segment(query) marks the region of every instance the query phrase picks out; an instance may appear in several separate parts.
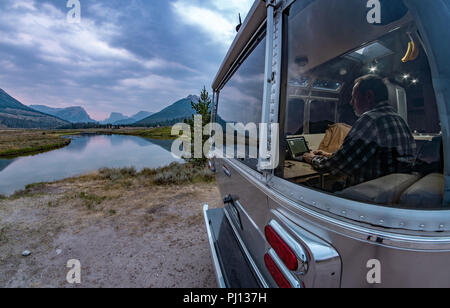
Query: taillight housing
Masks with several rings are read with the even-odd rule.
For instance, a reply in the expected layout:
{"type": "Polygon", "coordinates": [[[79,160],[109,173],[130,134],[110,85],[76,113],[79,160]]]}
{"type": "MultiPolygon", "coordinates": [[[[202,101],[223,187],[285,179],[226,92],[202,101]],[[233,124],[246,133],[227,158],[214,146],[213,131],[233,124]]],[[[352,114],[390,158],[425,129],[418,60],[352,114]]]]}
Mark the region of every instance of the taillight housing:
{"type": "Polygon", "coordinates": [[[264,255],[264,260],[267,268],[274,280],[280,288],[292,288],[292,286],[276,264],[275,262],[269,254],[264,255]]]}
{"type": "Polygon", "coordinates": [[[270,225],[265,227],[265,235],[268,242],[273,249],[289,270],[294,271],[298,271],[298,261],[297,257],[293,251],[289,246],[277,233],[270,225]]]}
{"type": "Polygon", "coordinates": [[[213,160],[211,159],[209,159],[208,162],[208,167],[211,172],[215,173],[216,171],[215,164],[213,160]]]}

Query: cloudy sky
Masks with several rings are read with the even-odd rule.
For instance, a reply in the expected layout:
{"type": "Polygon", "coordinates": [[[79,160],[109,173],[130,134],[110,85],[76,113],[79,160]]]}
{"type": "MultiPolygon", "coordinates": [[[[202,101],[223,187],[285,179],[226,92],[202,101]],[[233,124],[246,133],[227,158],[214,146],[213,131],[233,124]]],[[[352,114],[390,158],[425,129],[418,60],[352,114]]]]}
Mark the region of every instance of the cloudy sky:
{"type": "Polygon", "coordinates": [[[245,17],[254,1],[248,0],[79,0],[81,5],[81,23],[67,23],[67,15],[70,10],[67,6],[68,0],[0,0],[0,87],[26,105],[39,104],[55,107],[82,106],[97,120],[102,120],[112,112],[120,112],[130,115],[142,110],[156,112],[176,101],[191,94],[198,94],[204,84],[209,87],[234,37],[239,12],[245,17]]]}

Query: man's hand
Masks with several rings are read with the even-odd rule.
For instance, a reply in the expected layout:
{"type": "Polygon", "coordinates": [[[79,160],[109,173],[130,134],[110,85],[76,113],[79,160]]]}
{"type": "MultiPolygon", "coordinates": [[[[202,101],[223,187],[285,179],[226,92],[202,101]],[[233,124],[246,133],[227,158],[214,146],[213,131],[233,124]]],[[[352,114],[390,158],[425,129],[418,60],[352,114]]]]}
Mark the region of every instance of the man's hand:
{"type": "Polygon", "coordinates": [[[304,161],[310,164],[311,164],[313,159],[316,155],[312,153],[305,153],[303,156],[304,161]]]}
{"type": "Polygon", "coordinates": [[[330,153],[320,150],[316,151],[315,150],[314,154],[319,156],[323,156],[329,158],[333,156],[333,155],[334,154],[330,153]]]}

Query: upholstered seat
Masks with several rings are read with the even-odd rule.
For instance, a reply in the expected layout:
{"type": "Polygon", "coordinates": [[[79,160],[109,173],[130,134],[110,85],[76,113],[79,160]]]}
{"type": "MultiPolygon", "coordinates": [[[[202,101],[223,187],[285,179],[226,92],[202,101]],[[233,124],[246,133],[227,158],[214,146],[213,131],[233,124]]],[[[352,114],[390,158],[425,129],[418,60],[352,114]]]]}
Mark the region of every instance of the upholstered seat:
{"type": "Polygon", "coordinates": [[[385,205],[392,205],[397,203],[404,192],[412,185],[417,182],[420,178],[419,176],[410,174],[393,174],[351,187],[337,194],[341,197],[357,201],[385,205]]]}
{"type": "Polygon", "coordinates": [[[418,209],[437,208],[443,204],[444,178],[443,174],[432,173],[428,175],[417,182],[406,190],[402,195],[400,201],[400,206],[403,207],[418,209]]]}

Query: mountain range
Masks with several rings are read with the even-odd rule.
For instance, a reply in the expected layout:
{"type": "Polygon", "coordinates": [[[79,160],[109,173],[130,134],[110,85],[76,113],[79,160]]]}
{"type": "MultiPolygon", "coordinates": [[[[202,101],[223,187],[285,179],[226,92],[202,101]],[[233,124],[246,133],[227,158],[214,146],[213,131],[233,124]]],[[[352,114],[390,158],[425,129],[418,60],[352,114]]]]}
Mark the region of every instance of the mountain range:
{"type": "Polygon", "coordinates": [[[49,129],[61,127],[65,127],[74,123],[91,123],[121,125],[146,126],[169,125],[175,121],[181,121],[192,116],[195,112],[191,105],[191,101],[196,101],[200,98],[194,95],[191,95],[176,102],[168,107],[157,113],[142,111],[130,117],[114,111],[106,120],[99,122],[93,120],[87,112],[81,107],[55,108],[42,105],[31,105],[29,108],[0,89],[0,128],[38,128],[49,129]]]}
{"type": "Polygon", "coordinates": [[[142,120],[154,114],[154,113],[143,111],[141,111],[136,114],[130,117],[127,116],[120,113],[114,113],[116,112],[111,113],[110,117],[107,119],[101,122],[101,124],[125,125],[130,125],[142,120]]]}
{"type": "Polygon", "coordinates": [[[31,129],[35,128],[48,129],[54,129],[69,124],[68,122],[60,118],[37,111],[24,105],[12,97],[2,89],[0,89],[0,128],[27,128],[31,129]]]}
{"type": "Polygon", "coordinates": [[[170,106],[157,113],[150,116],[142,120],[135,123],[134,126],[150,126],[155,125],[162,122],[167,122],[176,119],[183,119],[190,118],[195,112],[191,105],[191,102],[195,102],[199,99],[196,95],[191,95],[187,97],[176,102],[170,106]]]}
{"type": "Polygon", "coordinates": [[[47,114],[52,115],[72,123],[95,123],[96,121],[92,119],[86,111],[81,107],[56,108],[52,108],[47,106],[41,105],[30,105],[29,107],[36,110],[47,114]]]}

